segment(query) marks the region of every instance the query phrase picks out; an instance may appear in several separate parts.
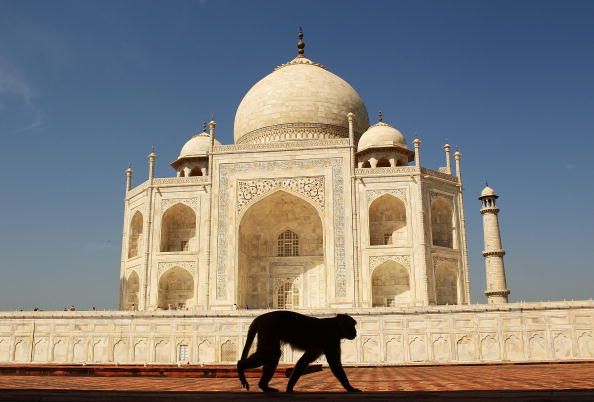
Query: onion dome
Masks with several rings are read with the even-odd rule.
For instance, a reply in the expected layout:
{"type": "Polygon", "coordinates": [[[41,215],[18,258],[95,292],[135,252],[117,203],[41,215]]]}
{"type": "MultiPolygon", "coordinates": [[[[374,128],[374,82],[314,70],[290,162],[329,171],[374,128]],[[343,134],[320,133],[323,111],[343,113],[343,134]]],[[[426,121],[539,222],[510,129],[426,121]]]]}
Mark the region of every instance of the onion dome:
{"type": "Polygon", "coordinates": [[[245,95],[236,112],[234,127],[234,143],[262,143],[302,139],[349,138],[347,114],[352,111],[355,115],[355,137],[357,138],[369,127],[369,119],[365,105],[357,92],[344,80],[331,72],[325,67],[305,57],[303,51],[304,45],[301,32],[297,57],[291,61],[278,67],[271,73],[255,84],[245,95]]]}

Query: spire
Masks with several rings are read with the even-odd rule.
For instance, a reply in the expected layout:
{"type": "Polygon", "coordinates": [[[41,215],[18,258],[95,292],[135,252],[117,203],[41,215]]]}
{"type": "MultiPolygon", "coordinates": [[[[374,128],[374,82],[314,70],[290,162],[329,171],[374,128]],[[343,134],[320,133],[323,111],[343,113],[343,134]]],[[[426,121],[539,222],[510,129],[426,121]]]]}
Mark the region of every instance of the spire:
{"type": "Polygon", "coordinates": [[[298,38],[298,42],[297,46],[298,50],[298,57],[305,57],[304,54],[305,42],[304,44],[303,37],[303,33],[301,25],[299,28],[298,38]]]}
{"type": "Polygon", "coordinates": [[[379,122],[383,122],[383,114],[381,110],[379,110],[378,115],[378,120],[379,122]]]}

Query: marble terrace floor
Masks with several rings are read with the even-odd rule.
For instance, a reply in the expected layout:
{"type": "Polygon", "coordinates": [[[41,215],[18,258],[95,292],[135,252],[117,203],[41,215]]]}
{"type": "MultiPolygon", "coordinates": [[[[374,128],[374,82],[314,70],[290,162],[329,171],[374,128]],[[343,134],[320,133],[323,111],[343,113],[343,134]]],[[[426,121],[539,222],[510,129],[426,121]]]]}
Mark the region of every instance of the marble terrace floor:
{"type": "MultiPolygon", "coordinates": [[[[366,392],[359,394],[346,394],[328,368],[303,376],[297,385],[295,394],[262,394],[257,388],[257,378],[248,378],[253,390],[249,392],[242,390],[238,380],[233,378],[141,377],[92,377],[70,376],[0,375],[0,401],[209,401],[235,401],[241,400],[258,401],[285,400],[290,401],[347,401],[351,400],[370,401],[505,401],[594,401],[594,362],[570,363],[471,365],[417,366],[395,367],[367,367],[345,368],[351,383],[366,392]]],[[[288,379],[280,377],[273,378],[271,385],[283,390],[288,379]]]]}

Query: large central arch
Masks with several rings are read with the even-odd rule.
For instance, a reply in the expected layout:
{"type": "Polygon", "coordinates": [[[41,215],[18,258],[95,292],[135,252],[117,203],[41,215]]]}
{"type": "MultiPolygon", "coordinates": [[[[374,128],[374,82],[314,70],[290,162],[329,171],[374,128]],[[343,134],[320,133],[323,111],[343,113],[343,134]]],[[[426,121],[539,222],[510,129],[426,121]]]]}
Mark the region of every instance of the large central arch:
{"type": "Polygon", "coordinates": [[[241,219],[239,227],[239,248],[237,302],[239,308],[289,308],[324,307],[326,290],[325,283],[324,234],[322,220],[319,213],[312,204],[295,194],[282,190],[278,190],[255,203],[247,210],[241,219]],[[279,303],[279,292],[288,292],[288,282],[292,286],[290,303],[279,303]]]}

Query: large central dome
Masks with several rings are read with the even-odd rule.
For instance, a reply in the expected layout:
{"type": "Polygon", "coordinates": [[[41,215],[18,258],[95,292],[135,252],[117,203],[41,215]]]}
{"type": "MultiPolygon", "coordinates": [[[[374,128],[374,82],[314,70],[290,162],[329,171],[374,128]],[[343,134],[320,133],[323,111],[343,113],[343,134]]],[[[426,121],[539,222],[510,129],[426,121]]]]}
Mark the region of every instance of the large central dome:
{"type": "Polygon", "coordinates": [[[263,143],[301,139],[348,138],[348,123],[347,114],[352,111],[355,115],[355,137],[358,138],[369,126],[369,119],[366,107],[356,91],[345,81],[322,66],[299,54],[294,60],[280,66],[253,86],[244,97],[237,109],[234,126],[234,135],[235,143],[263,143]]]}

